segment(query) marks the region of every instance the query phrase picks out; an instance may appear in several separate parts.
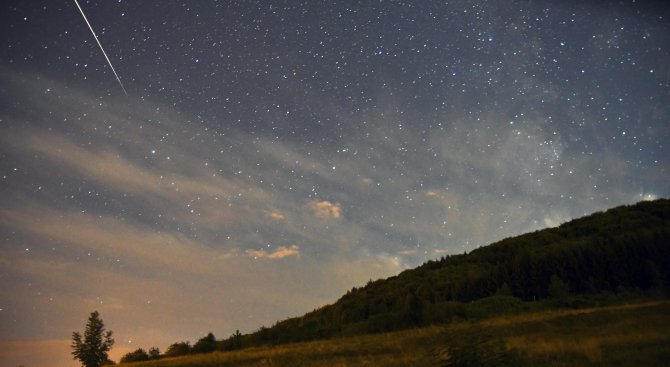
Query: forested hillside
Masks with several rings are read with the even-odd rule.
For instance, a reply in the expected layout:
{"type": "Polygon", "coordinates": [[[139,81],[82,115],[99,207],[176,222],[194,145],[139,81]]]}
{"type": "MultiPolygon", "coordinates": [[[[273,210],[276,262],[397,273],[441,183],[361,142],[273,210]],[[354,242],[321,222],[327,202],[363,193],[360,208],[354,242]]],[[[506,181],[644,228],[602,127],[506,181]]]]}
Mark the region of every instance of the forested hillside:
{"type": "Polygon", "coordinates": [[[559,302],[570,294],[574,295],[624,291],[639,291],[666,287],[670,278],[670,200],[661,199],[628,206],[622,206],[565,223],[560,226],[506,239],[466,254],[447,256],[387,279],[374,281],[361,288],[354,288],[335,303],[299,317],[279,322],[274,326],[243,337],[244,345],[286,342],[360,333],[386,331],[449,321],[471,315],[501,311],[521,306],[522,302],[552,298],[559,302]]]}

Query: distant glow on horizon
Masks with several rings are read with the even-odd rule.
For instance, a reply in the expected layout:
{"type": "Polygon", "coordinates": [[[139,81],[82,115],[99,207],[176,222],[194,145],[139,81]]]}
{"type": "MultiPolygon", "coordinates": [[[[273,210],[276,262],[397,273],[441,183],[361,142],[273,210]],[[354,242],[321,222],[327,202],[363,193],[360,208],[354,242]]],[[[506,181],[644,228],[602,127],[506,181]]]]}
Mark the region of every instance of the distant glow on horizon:
{"type": "Polygon", "coordinates": [[[642,200],[647,201],[652,201],[660,198],[658,196],[654,194],[649,193],[647,194],[641,194],[642,200]]]}

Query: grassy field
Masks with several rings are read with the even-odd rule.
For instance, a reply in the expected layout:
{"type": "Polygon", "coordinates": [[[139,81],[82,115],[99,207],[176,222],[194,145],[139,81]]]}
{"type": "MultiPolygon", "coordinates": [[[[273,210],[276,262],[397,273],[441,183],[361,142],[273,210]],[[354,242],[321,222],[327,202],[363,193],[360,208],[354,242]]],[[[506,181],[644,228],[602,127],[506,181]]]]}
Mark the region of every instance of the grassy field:
{"type": "Polygon", "coordinates": [[[398,332],[248,349],[130,364],[134,367],[175,367],[196,366],[200,367],[229,366],[330,366],[459,366],[463,365],[494,366],[653,366],[667,364],[670,359],[670,302],[663,301],[584,309],[564,309],[493,318],[484,321],[459,323],[398,332]]]}

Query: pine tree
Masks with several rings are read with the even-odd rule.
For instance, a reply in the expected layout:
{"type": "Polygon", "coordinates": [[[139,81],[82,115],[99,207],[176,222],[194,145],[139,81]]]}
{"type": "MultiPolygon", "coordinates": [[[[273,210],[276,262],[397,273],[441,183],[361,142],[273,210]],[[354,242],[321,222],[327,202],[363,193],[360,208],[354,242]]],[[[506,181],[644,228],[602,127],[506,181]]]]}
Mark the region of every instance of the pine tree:
{"type": "Polygon", "coordinates": [[[103,322],[100,318],[98,311],[93,311],[89,317],[83,339],[79,332],[73,332],[72,337],[72,352],[74,359],[78,359],[84,367],[98,367],[104,365],[109,364],[108,353],[115,342],[112,336],[112,331],[106,331],[103,322]]]}

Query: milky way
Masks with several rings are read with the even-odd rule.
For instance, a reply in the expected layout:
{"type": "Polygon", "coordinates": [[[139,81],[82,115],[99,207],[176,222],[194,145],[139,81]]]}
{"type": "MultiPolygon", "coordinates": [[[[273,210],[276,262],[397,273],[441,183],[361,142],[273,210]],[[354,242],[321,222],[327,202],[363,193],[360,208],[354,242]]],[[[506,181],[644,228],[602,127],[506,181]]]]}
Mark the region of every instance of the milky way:
{"type": "Polygon", "coordinates": [[[211,331],[220,339],[238,330],[248,332],[335,301],[346,290],[448,254],[462,253],[503,238],[546,227],[610,207],[670,195],[670,16],[660,2],[545,1],[361,2],[93,1],[81,2],[131,96],[124,96],[72,1],[9,1],[2,4],[0,71],[0,365],[75,366],[69,354],[69,335],[83,328],[87,315],[96,309],[118,340],[111,357],[116,360],[127,351],[185,340],[194,341],[211,331]]]}

